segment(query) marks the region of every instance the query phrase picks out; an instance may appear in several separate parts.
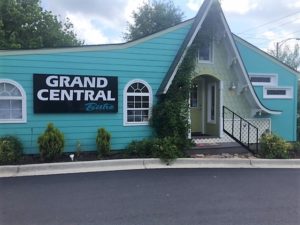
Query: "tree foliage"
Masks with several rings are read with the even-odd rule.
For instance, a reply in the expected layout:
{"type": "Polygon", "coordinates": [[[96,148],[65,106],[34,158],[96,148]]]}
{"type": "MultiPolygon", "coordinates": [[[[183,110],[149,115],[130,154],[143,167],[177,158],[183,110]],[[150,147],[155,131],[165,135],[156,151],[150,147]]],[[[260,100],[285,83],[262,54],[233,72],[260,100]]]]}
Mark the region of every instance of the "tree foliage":
{"type": "Polygon", "coordinates": [[[151,0],[146,2],[143,6],[139,7],[137,11],[133,11],[132,16],[134,21],[132,24],[128,23],[127,31],[124,35],[124,39],[128,41],[137,39],[154,33],[164,29],[175,25],[181,22],[183,18],[183,13],[180,9],[176,7],[172,1],[168,0],[151,0]]]}
{"type": "Polygon", "coordinates": [[[278,48],[278,56],[276,47],[273,49],[268,50],[268,53],[277,58],[284,63],[296,70],[300,69],[300,48],[299,44],[295,44],[294,47],[290,47],[289,45],[285,45],[281,47],[278,48]]]}
{"type": "Polygon", "coordinates": [[[41,8],[39,0],[5,0],[0,2],[0,49],[17,49],[21,48],[26,49],[38,48],[61,47],[76,46],[84,44],[77,39],[76,35],[73,30],[73,25],[67,18],[65,22],[61,22],[56,15],[53,15],[51,11],[46,11],[41,8]]]}
{"type": "Polygon", "coordinates": [[[151,121],[151,125],[154,129],[156,136],[160,138],[169,137],[175,138],[177,147],[182,150],[189,146],[190,142],[188,140],[188,131],[190,127],[189,122],[189,95],[190,91],[191,81],[192,74],[195,68],[195,57],[197,48],[195,42],[190,48],[185,56],[183,61],[180,65],[176,75],[168,91],[165,95],[160,96],[157,103],[153,108],[151,121]]]}
{"type": "Polygon", "coordinates": [[[156,136],[160,138],[169,137],[175,138],[177,147],[182,150],[190,146],[191,143],[188,139],[188,135],[190,127],[189,114],[189,105],[191,82],[195,69],[197,52],[203,45],[207,39],[212,37],[212,27],[208,22],[202,26],[203,31],[196,36],[194,41],[187,51],[186,55],[181,63],[175,76],[166,94],[159,96],[157,104],[153,108],[151,120],[151,124],[154,129],[156,136]]]}
{"type": "MultiPolygon", "coordinates": [[[[275,57],[279,60],[283,62],[294,69],[298,71],[300,70],[300,48],[299,44],[295,44],[293,48],[292,48],[288,45],[283,46],[278,48],[278,55],[277,52],[276,45],[274,49],[272,49],[268,50],[268,53],[275,57]]],[[[297,107],[297,112],[299,116],[300,114],[300,84],[298,81],[298,91],[297,96],[298,94],[297,107]]],[[[300,117],[298,117],[297,120],[297,139],[299,142],[300,138],[300,117]]]]}

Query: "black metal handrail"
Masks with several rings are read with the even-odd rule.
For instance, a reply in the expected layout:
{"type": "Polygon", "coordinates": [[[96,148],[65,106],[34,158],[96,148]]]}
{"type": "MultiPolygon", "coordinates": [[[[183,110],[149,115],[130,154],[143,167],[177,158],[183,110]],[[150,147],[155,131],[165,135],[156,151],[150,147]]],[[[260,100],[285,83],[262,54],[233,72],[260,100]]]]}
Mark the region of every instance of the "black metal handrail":
{"type": "Polygon", "coordinates": [[[245,119],[240,116],[225,106],[223,106],[223,131],[233,139],[244,147],[251,152],[255,154],[258,153],[258,141],[259,137],[258,132],[258,128],[245,119]],[[225,124],[225,115],[226,115],[229,114],[229,119],[232,119],[231,131],[227,130],[225,124]],[[255,141],[254,142],[250,141],[250,136],[254,137],[252,131],[253,133],[254,131],[254,136],[255,141]],[[246,137],[243,134],[246,127],[247,134],[246,137]],[[236,132],[237,129],[239,129],[239,132],[236,132]]]}

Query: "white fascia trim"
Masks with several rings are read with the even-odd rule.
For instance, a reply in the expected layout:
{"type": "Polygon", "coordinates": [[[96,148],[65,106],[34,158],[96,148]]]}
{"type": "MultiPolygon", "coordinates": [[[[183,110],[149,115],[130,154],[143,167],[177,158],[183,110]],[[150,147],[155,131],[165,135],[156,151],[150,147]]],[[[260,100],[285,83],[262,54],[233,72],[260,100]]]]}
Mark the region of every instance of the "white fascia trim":
{"type": "Polygon", "coordinates": [[[276,111],[272,111],[264,107],[257,98],[252,85],[248,76],[247,72],[245,68],[242,60],[235,43],[231,32],[226,21],[222,12],[220,12],[220,15],[228,37],[229,41],[230,41],[236,56],[243,73],[243,74],[248,86],[253,98],[254,98],[255,102],[260,109],[269,114],[278,115],[279,115],[283,112],[276,111]]]}
{"type": "Polygon", "coordinates": [[[74,47],[62,48],[41,49],[19,50],[0,50],[0,56],[17,55],[43,54],[60,53],[82,52],[97,51],[117,50],[124,49],[131,47],[144,42],[163,35],[184,27],[189,24],[193,23],[194,19],[191,19],[174,26],[153,34],[133,41],[123,43],[113,44],[105,44],[101,45],[85,46],[74,47]]]}
{"type": "MultiPolygon", "coordinates": [[[[5,123],[5,124],[10,123],[27,123],[27,98],[26,93],[22,86],[20,84],[13,80],[9,79],[0,79],[0,83],[8,83],[13,85],[16,86],[21,93],[21,97],[17,98],[22,100],[22,118],[20,119],[11,119],[3,120],[5,119],[0,119],[0,124],[5,123]]],[[[11,96],[10,99],[12,99],[11,96]]]]}
{"type": "Polygon", "coordinates": [[[193,42],[203,23],[213,3],[211,0],[206,10],[202,16],[202,17],[195,30],[192,36],[189,41],[185,50],[181,57],[181,58],[173,72],[168,82],[163,91],[163,94],[166,94],[177,72],[179,67],[183,60],[187,52],[187,51],[193,42]]]}

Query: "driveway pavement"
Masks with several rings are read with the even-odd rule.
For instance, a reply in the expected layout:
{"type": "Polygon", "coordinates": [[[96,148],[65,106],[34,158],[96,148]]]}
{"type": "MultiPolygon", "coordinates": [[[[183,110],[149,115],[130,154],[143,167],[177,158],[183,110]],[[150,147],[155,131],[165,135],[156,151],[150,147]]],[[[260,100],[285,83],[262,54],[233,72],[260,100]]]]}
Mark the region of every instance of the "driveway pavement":
{"type": "Polygon", "coordinates": [[[0,224],[7,225],[71,225],[81,224],[93,225],[202,225],[299,225],[300,217],[300,169],[294,169],[161,169],[157,170],[138,170],[57,175],[0,178],[0,224]]]}

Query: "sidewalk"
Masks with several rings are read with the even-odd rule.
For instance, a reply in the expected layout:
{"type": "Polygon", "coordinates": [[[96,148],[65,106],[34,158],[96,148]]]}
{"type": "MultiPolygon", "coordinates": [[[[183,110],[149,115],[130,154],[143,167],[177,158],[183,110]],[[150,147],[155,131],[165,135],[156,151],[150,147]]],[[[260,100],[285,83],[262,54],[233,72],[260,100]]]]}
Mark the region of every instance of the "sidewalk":
{"type": "Polygon", "coordinates": [[[104,160],[80,162],[54,163],[8,166],[0,166],[0,177],[16,177],[25,176],[46,175],[63,174],[76,173],[97,172],[110,171],[129,170],[152,169],[186,168],[259,168],[287,168],[300,169],[300,159],[291,159],[287,160],[283,159],[268,159],[246,158],[179,158],[169,166],[163,163],[158,159],[132,159],[110,160],[104,160]]]}

